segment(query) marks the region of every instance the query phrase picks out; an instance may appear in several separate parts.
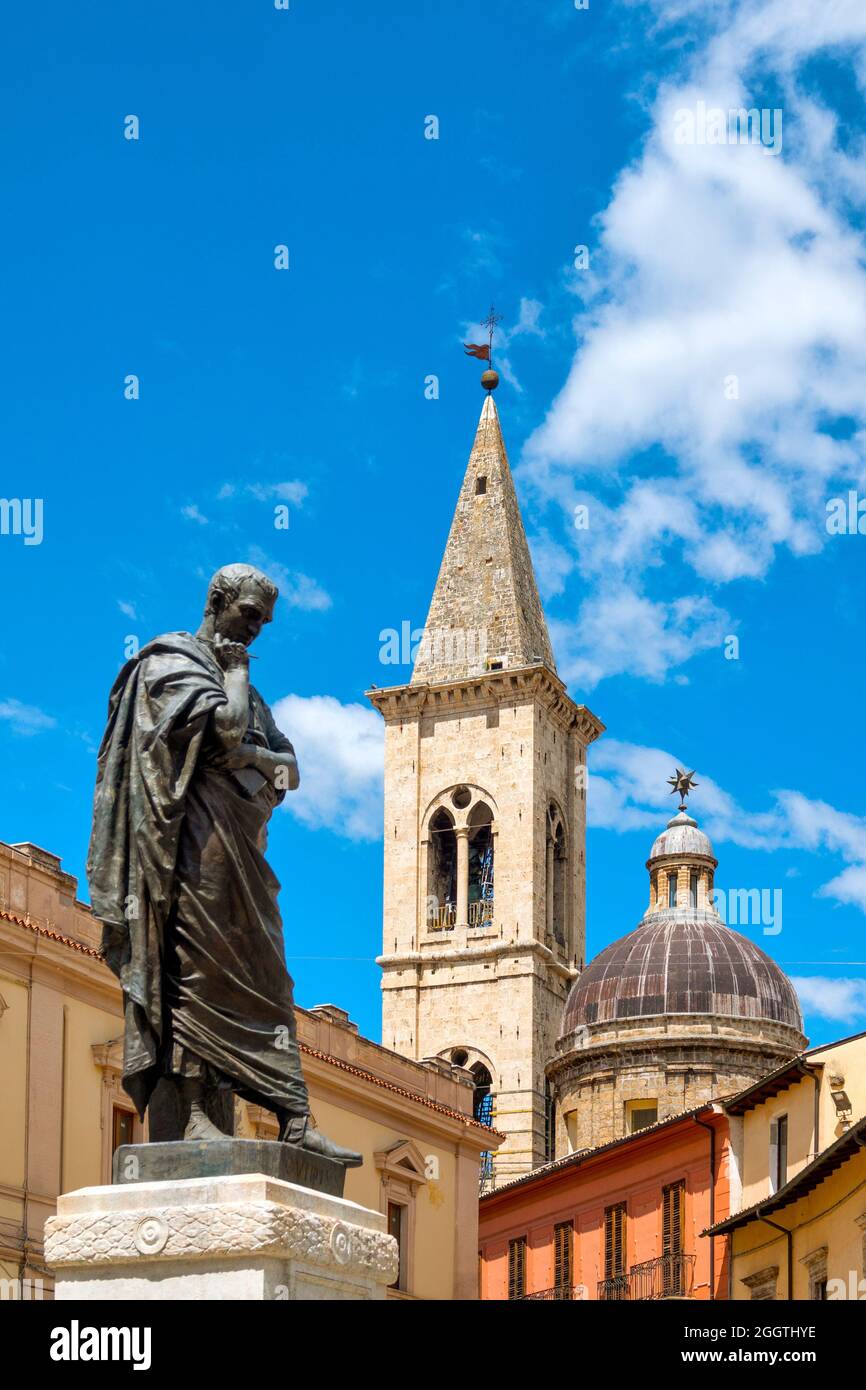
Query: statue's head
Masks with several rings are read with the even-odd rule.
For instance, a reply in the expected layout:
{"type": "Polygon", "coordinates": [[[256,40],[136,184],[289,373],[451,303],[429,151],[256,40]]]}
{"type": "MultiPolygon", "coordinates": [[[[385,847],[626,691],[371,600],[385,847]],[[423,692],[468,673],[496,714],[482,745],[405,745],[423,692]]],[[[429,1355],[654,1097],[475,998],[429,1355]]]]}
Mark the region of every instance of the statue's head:
{"type": "Polygon", "coordinates": [[[210,619],[214,632],[223,639],[249,646],[259,634],[263,626],[272,620],[278,589],[261,571],[247,564],[235,563],[223,567],[214,574],[209,584],[205,609],[205,620],[210,619]]]}

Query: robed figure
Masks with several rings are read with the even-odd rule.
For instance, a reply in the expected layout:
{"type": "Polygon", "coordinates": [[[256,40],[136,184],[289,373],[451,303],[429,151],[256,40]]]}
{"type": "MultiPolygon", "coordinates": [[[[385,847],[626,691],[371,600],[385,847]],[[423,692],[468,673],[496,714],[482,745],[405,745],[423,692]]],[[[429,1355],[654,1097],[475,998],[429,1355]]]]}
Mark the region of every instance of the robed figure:
{"type": "Polygon", "coordinates": [[[125,1012],[123,1083],[142,1118],[150,1106],[152,1138],[222,1139],[230,1132],[233,1094],[277,1113],[282,1140],[352,1165],[361,1157],[330,1142],[312,1124],[296,1037],[292,981],[286,969],[277,880],[264,857],[268,821],[274,809],[300,783],[294,748],[276,725],[267,703],[249,682],[249,645],[272,618],[278,590],[264,574],[248,565],[235,564],[219,569],[210,582],[203,621],[197,633],[172,632],[153,639],[123,667],[110,694],[107,726],[99,752],[92,835],[87,869],[94,915],[103,923],[103,953],[122,986],[125,1012]]]}

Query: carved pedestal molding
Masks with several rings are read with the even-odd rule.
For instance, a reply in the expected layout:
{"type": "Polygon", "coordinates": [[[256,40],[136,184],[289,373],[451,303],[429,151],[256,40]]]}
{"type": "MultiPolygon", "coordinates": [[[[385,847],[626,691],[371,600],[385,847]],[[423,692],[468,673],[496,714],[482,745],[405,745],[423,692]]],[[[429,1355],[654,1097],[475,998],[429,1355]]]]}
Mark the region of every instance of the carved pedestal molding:
{"type": "Polygon", "coordinates": [[[56,1299],[176,1300],[237,1298],[256,1300],[382,1299],[397,1274],[397,1244],[386,1232],[385,1216],[356,1204],[260,1174],[82,1189],[59,1198],[57,1214],[45,1224],[45,1255],[56,1276],[56,1299]]]}

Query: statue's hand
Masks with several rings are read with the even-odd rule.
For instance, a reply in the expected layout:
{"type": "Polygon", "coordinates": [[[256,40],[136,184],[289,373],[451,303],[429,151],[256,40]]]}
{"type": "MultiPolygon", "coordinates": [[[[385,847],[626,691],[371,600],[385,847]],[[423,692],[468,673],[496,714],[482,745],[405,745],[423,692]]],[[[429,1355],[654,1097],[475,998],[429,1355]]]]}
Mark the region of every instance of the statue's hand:
{"type": "Polygon", "coordinates": [[[247,743],[242,743],[235,747],[217,754],[211,759],[211,765],[221,770],[234,770],[258,765],[258,756],[261,750],[255,745],[247,743]]]}
{"type": "Polygon", "coordinates": [[[249,654],[244,644],[225,640],[221,640],[217,637],[214,648],[215,655],[218,663],[225,672],[238,670],[243,671],[249,671],[249,654]]]}

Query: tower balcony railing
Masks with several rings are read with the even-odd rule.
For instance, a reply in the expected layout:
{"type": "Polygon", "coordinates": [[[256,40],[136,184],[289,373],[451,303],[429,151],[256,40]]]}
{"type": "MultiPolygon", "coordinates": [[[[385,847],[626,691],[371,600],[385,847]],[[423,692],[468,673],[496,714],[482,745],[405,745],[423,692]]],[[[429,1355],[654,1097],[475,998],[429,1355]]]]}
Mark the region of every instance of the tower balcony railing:
{"type": "MultiPolygon", "coordinates": [[[[455,903],[447,903],[430,909],[427,918],[427,930],[432,931],[444,931],[454,929],[457,924],[457,909],[455,903]]],[[[468,906],[468,927],[477,928],[493,924],[494,904],[492,899],[472,902],[468,906]]]]}
{"type": "Polygon", "coordinates": [[[452,930],[456,924],[456,905],[447,903],[433,909],[428,913],[427,924],[428,930],[434,931],[441,930],[452,930]]]}
{"type": "Polygon", "coordinates": [[[693,1293],[695,1256],[683,1253],[666,1255],[635,1264],[625,1273],[598,1282],[597,1296],[600,1301],[644,1301],[671,1298],[691,1298],[693,1293]]]}
{"type": "Polygon", "coordinates": [[[468,907],[468,926],[477,927],[492,923],[493,919],[494,904],[492,899],[471,902],[468,907]]]}

